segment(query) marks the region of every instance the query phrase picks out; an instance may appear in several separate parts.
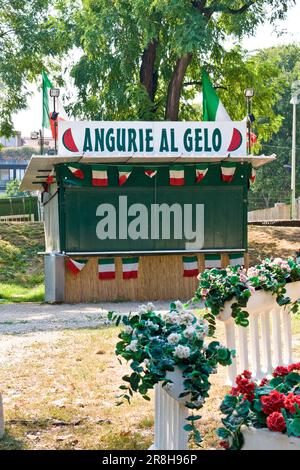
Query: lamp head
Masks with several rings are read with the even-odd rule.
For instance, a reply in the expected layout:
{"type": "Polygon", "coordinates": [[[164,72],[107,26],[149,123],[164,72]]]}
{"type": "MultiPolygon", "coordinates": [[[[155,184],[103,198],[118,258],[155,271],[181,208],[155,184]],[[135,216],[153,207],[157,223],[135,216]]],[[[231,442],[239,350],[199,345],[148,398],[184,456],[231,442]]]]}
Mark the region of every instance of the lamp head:
{"type": "Polygon", "coordinates": [[[244,93],[245,97],[249,99],[253,98],[254,94],[254,89],[252,88],[248,88],[246,89],[245,89],[244,93]]]}
{"type": "Polygon", "coordinates": [[[55,98],[59,97],[60,93],[60,89],[58,88],[51,88],[50,91],[50,96],[54,98],[55,98]]]}

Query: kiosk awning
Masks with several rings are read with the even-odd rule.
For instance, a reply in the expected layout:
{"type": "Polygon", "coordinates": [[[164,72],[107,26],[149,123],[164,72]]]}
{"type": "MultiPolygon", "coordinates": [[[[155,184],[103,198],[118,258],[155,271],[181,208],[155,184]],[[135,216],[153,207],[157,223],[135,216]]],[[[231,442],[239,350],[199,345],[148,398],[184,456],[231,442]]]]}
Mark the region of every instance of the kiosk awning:
{"type": "Polygon", "coordinates": [[[140,165],[144,164],[167,163],[217,163],[223,161],[234,162],[239,163],[244,162],[250,163],[256,169],[275,160],[277,155],[273,154],[270,156],[263,155],[257,156],[251,155],[244,157],[222,157],[218,156],[200,157],[196,156],[180,157],[169,156],[161,157],[136,157],[138,156],[125,157],[107,156],[109,157],[97,156],[93,157],[89,156],[76,156],[72,157],[60,156],[38,156],[34,155],[31,158],[20,186],[20,191],[38,191],[43,189],[42,184],[46,182],[48,177],[53,169],[55,165],[62,163],[71,163],[79,162],[85,164],[125,164],[140,165]]]}

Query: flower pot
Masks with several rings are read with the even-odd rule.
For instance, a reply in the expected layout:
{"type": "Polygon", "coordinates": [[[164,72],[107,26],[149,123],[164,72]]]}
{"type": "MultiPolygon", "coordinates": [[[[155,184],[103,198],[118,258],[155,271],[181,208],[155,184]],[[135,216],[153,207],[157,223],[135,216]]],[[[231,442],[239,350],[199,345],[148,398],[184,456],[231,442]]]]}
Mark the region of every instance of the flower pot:
{"type": "Polygon", "coordinates": [[[287,296],[291,298],[292,301],[295,301],[299,299],[300,297],[300,281],[295,281],[297,282],[287,283],[285,287],[287,292],[286,293],[287,296]]]}
{"type": "Polygon", "coordinates": [[[280,433],[271,431],[266,428],[260,429],[256,429],[252,427],[242,426],[241,430],[244,438],[244,444],[241,450],[300,450],[300,439],[296,437],[289,437],[285,434],[280,433]]]}
{"type": "Polygon", "coordinates": [[[173,371],[167,371],[166,375],[166,379],[171,380],[173,384],[166,384],[163,388],[164,391],[175,400],[181,403],[185,404],[190,398],[190,394],[183,397],[179,397],[179,395],[185,391],[184,385],[184,381],[185,379],[182,374],[182,370],[179,366],[175,366],[173,371]]]}
{"type": "MultiPolygon", "coordinates": [[[[275,306],[276,302],[276,298],[271,292],[267,292],[263,290],[259,290],[252,294],[248,301],[247,305],[244,309],[250,313],[248,314],[254,314],[260,312],[263,304],[265,310],[271,310],[273,306],[275,306]]],[[[236,298],[234,298],[230,301],[225,302],[224,308],[218,316],[218,319],[222,321],[227,321],[231,316],[232,312],[231,308],[232,304],[236,302],[236,298]]],[[[295,283],[291,283],[291,285],[295,283]]]]}

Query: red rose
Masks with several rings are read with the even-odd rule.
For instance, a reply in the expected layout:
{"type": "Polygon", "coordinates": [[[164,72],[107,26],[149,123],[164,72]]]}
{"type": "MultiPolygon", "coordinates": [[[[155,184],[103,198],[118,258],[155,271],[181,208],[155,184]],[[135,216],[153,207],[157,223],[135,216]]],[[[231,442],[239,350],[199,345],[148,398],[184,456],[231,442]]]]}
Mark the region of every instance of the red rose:
{"type": "Polygon", "coordinates": [[[295,363],[288,366],[288,371],[291,372],[296,370],[300,370],[300,362],[296,363],[295,363]]]}
{"type": "Polygon", "coordinates": [[[235,390],[241,394],[244,395],[244,399],[250,401],[251,403],[254,399],[254,397],[255,383],[249,380],[251,377],[251,372],[250,372],[246,370],[244,372],[236,377],[236,382],[237,386],[235,390]]]}
{"type": "Polygon", "coordinates": [[[278,432],[282,432],[286,429],[286,425],[282,414],[279,412],[272,412],[267,418],[267,424],[268,428],[272,431],[278,432]]]}
{"type": "Polygon", "coordinates": [[[294,393],[290,392],[285,399],[284,407],[291,413],[296,413],[296,410],[295,405],[296,403],[299,407],[300,409],[300,395],[295,395],[294,393]]]}
{"type": "Polygon", "coordinates": [[[289,372],[288,368],[283,366],[279,366],[275,368],[273,373],[273,377],[282,376],[284,376],[288,374],[289,372]]]}
{"type": "Polygon", "coordinates": [[[269,381],[267,378],[263,378],[261,381],[259,386],[262,387],[270,382],[269,381]]]}
{"type": "Polygon", "coordinates": [[[280,411],[281,408],[284,408],[285,398],[285,396],[277,391],[276,390],[272,390],[269,395],[265,395],[260,398],[261,402],[263,406],[262,411],[266,414],[270,414],[277,411],[280,411]]]}
{"type": "Polygon", "coordinates": [[[251,379],[252,375],[253,374],[249,371],[247,370],[243,370],[245,371],[241,374],[246,378],[249,379],[251,379]]]}
{"type": "Polygon", "coordinates": [[[236,387],[232,387],[229,393],[233,396],[238,396],[239,394],[238,388],[236,387]]]}
{"type": "Polygon", "coordinates": [[[225,440],[223,440],[219,442],[219,445],[225,449],[228,449],[229,447],[229,442],[225,440]]]}

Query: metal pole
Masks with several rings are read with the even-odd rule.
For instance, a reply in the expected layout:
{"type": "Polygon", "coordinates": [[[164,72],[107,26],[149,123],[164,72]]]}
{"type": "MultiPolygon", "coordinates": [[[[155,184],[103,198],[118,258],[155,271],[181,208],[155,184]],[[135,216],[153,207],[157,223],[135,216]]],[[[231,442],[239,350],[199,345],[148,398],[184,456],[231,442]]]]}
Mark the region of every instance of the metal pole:
{"type": "Polygon", "coordinates": [[[44,142],[43,135],[43,130],[40,129],[39,131],[40,139],[40,151],[42,156],[44,152],[44,145],[42,144],[44,144],[43,140],[44,142]]]}
{"type": "Polygon", "coordinates": [[[251,112],[251,98],[247,96],[247,115],[248,115],[247,119],[248,137],[248,154],[251,155],[251,122],[249,116],[251,112]]]}
{"type": "Polygon", "coordinates": [[[293,103],[293,119],[292,140],[292,152],[291,173],[291,216],[292,220],[296,219],[297,216],[296,211],[296,103],[293,103]]]}
{"type": "MultiPolygon", "coordinates": [[[[55,148],[55,154],[57,154],[57,120],[58,119],[54,120],[54,132],[55,148]]],[[[56,112],[56,105],[55,107],[56,101],[55,95],[53,98],[54,116],[56,112]]]]}

